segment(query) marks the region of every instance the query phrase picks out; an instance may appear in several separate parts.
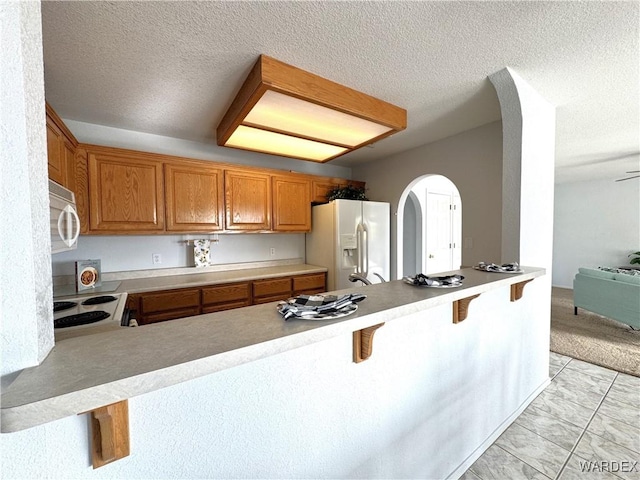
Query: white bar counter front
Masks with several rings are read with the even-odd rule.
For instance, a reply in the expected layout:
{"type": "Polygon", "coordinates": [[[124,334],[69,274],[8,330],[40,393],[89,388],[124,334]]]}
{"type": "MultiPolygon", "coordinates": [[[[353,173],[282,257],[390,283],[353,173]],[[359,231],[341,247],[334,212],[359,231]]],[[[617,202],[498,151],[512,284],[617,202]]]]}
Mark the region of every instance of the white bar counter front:
{"type": "Polygon", "coordinates": [[[131,455],[105,467],[103,474],[120,478],[240,478],[457,478],[548,384],[550,288],[543,269],[523,266],[523,274],[497,274],[468,269],[453,271],[465,276],[463,287],[447,289],[416,287],[397,281],[340,291],[365,293],[367,297],[352,316],[330,321],[283,320],[272,303],[59,341],[42,364],[22,371],[2,393],[2,431],[15,435],[71,436],[60,459],[41,467],[51,475],[91,477],[86,431],[80,436],[77,422],[87,423],[84,413],[128,398],[131,429],[131,455]],[[375,333],[372,356],[362,363],[353,363],[353,332],[384,323],[375,333]],[[453,322],[453,305],[478,294],[469,304],[464,321],[453,322]],[[520,299],[513,301],[514,286],[528,281],[520,299]]]}

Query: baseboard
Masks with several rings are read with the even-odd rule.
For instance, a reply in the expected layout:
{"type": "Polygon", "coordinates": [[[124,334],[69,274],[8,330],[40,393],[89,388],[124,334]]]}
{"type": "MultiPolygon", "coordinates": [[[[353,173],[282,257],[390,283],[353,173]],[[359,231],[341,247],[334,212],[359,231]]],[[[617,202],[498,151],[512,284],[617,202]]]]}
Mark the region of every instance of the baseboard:
{"type": "Polygon", "coordinates": [[[455,480],[460,478],[470,467],[498,438],[517,418],[529,405],[550,383],[551,379],[547,378],[540,386],[536,388],[532,394],[506,419],[488,436],[486,440],[467,457],[451,474],[446,477],[447,480],[455,480]]]}

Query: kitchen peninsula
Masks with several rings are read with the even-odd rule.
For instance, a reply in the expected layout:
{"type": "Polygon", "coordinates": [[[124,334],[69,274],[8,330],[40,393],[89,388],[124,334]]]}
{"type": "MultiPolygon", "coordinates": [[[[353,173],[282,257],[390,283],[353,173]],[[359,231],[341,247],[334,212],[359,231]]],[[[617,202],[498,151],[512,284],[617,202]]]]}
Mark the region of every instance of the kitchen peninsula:
{"type": "MultiPolygon", "coordinates": [[[[2,432],[14,432],[51,422],[130,398],[133,437],[136,421],[164,423],[163,416],[185,422],[204,421],[230,452],[244,443],[264,442],[267,434],[269,449],[282,440],[295,451],[294,443],[304,437],[313,438],[324,455],[337,455],[341,445],[354,453],[348,472],[335,470],[335,461],[319,462],[315,476],[366,476],[374,456],[380,462],[389,461],[410,443],[419,441],[423,452],[439,452],[436,457],[405,465],[405,476],[416,468],[440,479],[462,467],[476,450],[499,434],[548,382],[548,326],[536,322],[536,291],[545,285],[532,280],[544,274],[544,269],[525,267],[523,273],[508,275],[465,269],[454,272],[465,276],[464,286],[451,289],[421,288],[397,281],[350,289],[368,295],[354,315],[330,321],[284,321],[271,303],[129,329],[69,339],[58,343],[42,365],[24,370],[2,394],[2,432]],[[364,363],[353,363],[353,332],[383,323],[376,333],[371,357],[364,363]],[[263,406],[264,418],[243,418],[244,407],[255,402],[263,406]],[[463,305],[465,317],[454,323],[454,308],[463,305]],[[175,394],[188,412],[171,407],[175,394]],[[155,408],[144,404],[157,401],[158,392],[164,398],[155,408]],[[277,418],[280,425],[267,426],[277,418]]],[[[153,455],[142,446],[153,439],[136,439],[131,456],[109,467],[133,461],[136,455],[153,455]]],[[[181,443],[190,444],[183,425],[173,424],[181,443]]],[[[235,474],[248,473],[240,463],[235,474]]],[[[304,472],[288,472],[295,477],[304,472]]]]}

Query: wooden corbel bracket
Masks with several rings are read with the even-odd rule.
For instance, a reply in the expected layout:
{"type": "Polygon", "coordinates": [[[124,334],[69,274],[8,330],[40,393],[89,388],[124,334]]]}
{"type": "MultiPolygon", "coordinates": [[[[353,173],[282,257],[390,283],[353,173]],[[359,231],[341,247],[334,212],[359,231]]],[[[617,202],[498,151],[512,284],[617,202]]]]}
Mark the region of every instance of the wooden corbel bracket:
{"type": "Polygon", "coordinates": [[[461,322],[467,318],[469,305],[472,300],[480,296],[480,294],[470,296],[453,302],[453,323],[456,324],[461,322]]]}
{"type": "Polygon", "coordinates": [[[511,285],[510,294],[510,302],[514,302],[522,298],[523,294],[524,287],[527,283],[532,281],[534,279],[530,279],[525,281],[514,284],[511,285]]]}
{"type": "Polygon", "coordinates": [[[117,403],[111,404],[91,411],[92,445],[92,458],[93,468],[95,469],[112,462],[130,455],[129,419],[128,418],[128,401],[124,400],[117,403]]]}
{"type": "Polygon", "coordinates": [[[359,363],[367,359],[372,355],[373,345],[373,337],[376,330],[384,325],[384,322],[379,324],[375,325],[353,332],[353,359],[354,363],[359,363]]]}

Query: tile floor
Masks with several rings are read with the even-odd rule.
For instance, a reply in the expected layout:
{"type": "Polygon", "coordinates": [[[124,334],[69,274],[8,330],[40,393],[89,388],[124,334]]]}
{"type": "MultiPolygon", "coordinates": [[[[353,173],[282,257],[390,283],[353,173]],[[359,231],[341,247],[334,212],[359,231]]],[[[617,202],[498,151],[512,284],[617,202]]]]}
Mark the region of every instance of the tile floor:
{"type": "Polygon", "coordinates": [[[550,357],[550,369],[551,383],[477,461],[462,475],[461,480],[483,480],[556,479],[560,480],[587,479],[640,479],[640,378],[624,374],[551,352],[550,357]]]}

